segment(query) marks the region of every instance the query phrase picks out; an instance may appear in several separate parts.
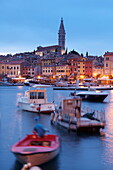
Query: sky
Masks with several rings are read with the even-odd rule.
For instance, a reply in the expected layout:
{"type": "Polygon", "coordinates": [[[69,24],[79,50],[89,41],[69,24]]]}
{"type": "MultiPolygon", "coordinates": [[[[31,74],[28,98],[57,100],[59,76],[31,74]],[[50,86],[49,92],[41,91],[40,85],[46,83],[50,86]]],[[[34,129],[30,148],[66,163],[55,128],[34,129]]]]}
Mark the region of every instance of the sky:
{"type": "Polygon", "coordinates": [[[57,1],[49,0],[0,0],[0,54],[12,54],[29,51],[34,51],[38,46],[42,46],[57,45],[58,43],[58,30],[60,25],[61,17],[63,17],[66,34],[66,47],[69,51],[74,50],[85,55],[87,51],[89,55],[99,55],[97,56],[103,55],[107,51],[113,52],[113,0],[55,0],[57,1]]]}

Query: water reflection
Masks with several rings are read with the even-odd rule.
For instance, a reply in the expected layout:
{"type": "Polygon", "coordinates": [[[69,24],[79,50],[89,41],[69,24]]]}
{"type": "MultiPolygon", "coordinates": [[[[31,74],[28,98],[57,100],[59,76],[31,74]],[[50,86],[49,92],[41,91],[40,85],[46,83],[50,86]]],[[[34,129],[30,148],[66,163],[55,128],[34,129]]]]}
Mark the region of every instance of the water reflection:
{"type": "Polygon", "coordinates": [[[59,154],[58,156],[49,162],[39,166],[42,170],[59,170],[59,154]]]}
{"type": "MultiPolygon", "coordinates": [[[[59,154],[57,157],[47,163],[46,163],[42,165],[37,166],[39,167],[43,170],[58,170],[59,168],[59,154]]],[[[23,166],[19,161],[15,160],[14,164],[11,169],[12,170],[21,170],[23,166]]]]}
{"type": "Polygon", "coordinates": [[[109,164],[109,168],[112,169],[113,159],[113,104],[111,102],[113,98],[113,91],[110,95],[110,102],[107,106],[106,104],[106,121],[105,138],[102,138],[102,139],[104,142],[104,148],[103,157],[104,163],[107,167],[108,162],[109,164]]]}
{"type": "Polygon", "coordinates": [[[16,160],[14,163],[13,168],[12,166],[11,170],[21,170],[23,166],[20,162],[16,160]]]}
{"type": "Polygon", "coordinates": [[[18,123],[18,129],[19,135],[19,139],[21,139],[22,129],[22,112],[23,111],[19,110],[16,112],[18,123]]]}
{"type": "MultiPolygon", "coordinates": [[[[61,151],[58,157],[42,166],[40,167],[44,170],[66,170],[70,169],[85,170],[109,170],[113,169],[113,90],[109,92],[109,98],[108,98],[110,102],[97,103],[93,103],[82,101],[82,107],[88,107],[99,110],[105,109],[106,115],[106,126],[104,130],[102,130],[101,135],[92,136],[86,135],[77,136],[75,132],[68,133],[67,129],[60,127],[51,126],[50,121],[50,115],[40,114],[38,122],[43,124],[48,130],[49,128],[50,133],[57,134],[61,139],[61,151]]],[[[1,118],[0,127],[0,138],[1,154],[0,169],[7,170],[11,169],[12,170],[21,170],[22,166],[16,159],[12,153],[10,152],[10,148],[14,143],[18,141],[20,137],[23,138],[27,134],[31,133],[34,126],[37,122],[35,121],[36,113],[22,111],[16,107],[16,102],[17,94],[22,93],[29,88],[27,87],[0,87],[0,93],[1,97],[0,104],[0,113],[2,114],[1,118]],[[7,164],[5,163],[7,159],[7,164]]],[[[58,106],[62,98],[68,97],[71,91],[54,91],[54,101],[58,106]]],[[[53,100],[53,92],[49,87],[47,90],[48,100],[51,101],[53,100]]]]}

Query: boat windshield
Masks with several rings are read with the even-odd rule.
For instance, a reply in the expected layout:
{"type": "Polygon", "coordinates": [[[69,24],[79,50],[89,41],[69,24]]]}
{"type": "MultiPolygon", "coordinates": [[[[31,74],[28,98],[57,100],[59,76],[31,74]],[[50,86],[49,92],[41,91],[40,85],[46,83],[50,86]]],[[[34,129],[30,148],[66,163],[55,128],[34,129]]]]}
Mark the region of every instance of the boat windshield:
{"type": "Polygon", "coordinates": [[[30,99],[44,99],[44,92],[30,92],[30,99]]]}

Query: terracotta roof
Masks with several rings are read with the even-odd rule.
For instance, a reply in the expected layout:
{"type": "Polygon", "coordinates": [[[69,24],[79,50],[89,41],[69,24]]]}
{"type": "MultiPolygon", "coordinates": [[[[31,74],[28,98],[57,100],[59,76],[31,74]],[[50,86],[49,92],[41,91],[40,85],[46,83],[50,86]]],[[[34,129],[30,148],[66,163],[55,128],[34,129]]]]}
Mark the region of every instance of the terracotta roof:
{"type": "Polygon", "coordinates": [[[5,62],[4,61],[0,61],[0,64],[5,64],[5,62]]]}
{"type": "Polygon", "coordinates": [[[107,52],[109,51],[105,52],[104,56],[107,56],[112,55],[113,57],[113,52],[107,52]]]}
{"type": "Polygon", "coordinates": [[[36,53],[38,51],[39,52],[43,50],[55,48],[61,48],[61,46],[59,45],[53,45],[51,46],[42,47],[42,46],[37,47],[36,53]]]}
{"type": "Polygon", "coordinates": [[[11,61],[5,62],[7,61],[0,62],[0,63],[5,64],[20,64],[24,62],[24,60],[18,60],[20,61],[15,60],[17,61],[11,61]]]}

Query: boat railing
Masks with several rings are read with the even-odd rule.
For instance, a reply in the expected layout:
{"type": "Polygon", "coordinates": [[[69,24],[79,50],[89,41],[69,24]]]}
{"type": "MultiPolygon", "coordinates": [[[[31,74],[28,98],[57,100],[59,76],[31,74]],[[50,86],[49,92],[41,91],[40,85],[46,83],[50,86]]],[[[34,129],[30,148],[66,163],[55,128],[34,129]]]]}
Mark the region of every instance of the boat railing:
{"type": "Polygon", "coordinates": [[[28,101],[28,97],[23,95],[24,94],[17,96],[17,104],[20,102],[27,102],[28,101]]]}
{"type": "Polygon", "coordinates": [[[75,117],[79,119],[81,117],[87,113],[93,113],[93,117],[100,122],[105,122],[105,110],[97,111],[99,110],[92,110],[92,109],[88,107],[83,107],[85,108],[81,109],[81,112],[78,108],[77,110],[72,108],[64,109],[66,110],[61,109],[58,111],[59,115],[63,118],[68,120],[72,119],[76,118],[75,117]]]}
{"type": "Polygon", "coordinates": [[[99,122],[105,122],[105,111],[103,110],[100,111],[96,110],[94,112],[94,117],[98,119],[99,120],[101,121],[99,122]]]}
{"type": "Polygon", "coordinates": [[[102,111],[96,110],[92,110],[91,108],[83,106],[85,107],[82,109],[82,115],[86,114],[87,113],[94,113],[93,117],[100,121],[101,122],[105,122],[105,110],[100,110],[102,111]]]}

